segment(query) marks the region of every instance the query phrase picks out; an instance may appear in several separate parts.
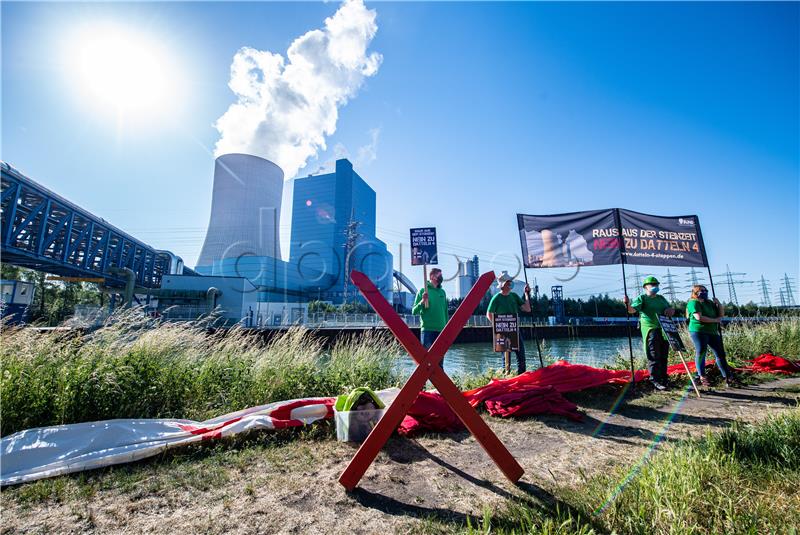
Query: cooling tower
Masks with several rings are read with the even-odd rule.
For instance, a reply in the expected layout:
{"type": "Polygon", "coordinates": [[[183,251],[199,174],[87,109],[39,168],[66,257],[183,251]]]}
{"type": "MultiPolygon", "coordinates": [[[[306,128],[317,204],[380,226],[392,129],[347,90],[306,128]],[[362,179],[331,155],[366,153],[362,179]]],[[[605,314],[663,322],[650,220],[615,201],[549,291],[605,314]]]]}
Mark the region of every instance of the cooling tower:
{"type": "Polygon", "coordinates": [[[458,275],[456,281],[457,298],[464,299],[473,285],[472,277],[468,266],[471,265],[471,261],[462,262],[460,259],[457,259],[458,263],[458,275]]]}
{"type": "Polygon", "coordinates": [[[247,256],[280,258],[279,227],[284,172],[275,163],[259,157],[245,154],[226,154],[217,158],[215,162],[211,214],[206,236],[198,261],[198,266],[211,266],[216,261],[247,256]]]}

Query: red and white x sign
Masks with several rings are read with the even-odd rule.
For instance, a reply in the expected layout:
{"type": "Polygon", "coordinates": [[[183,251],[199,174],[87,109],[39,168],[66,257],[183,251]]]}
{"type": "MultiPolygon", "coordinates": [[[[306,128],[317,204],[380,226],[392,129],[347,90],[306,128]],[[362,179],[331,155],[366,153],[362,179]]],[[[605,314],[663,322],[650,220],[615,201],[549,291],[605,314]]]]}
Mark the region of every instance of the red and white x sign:
{"type": "Polygon", "coordinates": [[[452,344],[470,316],[488,290],[495,277],[493,272],[484,273],[475,284],[429,350],[425,349],[410,329],[365,274],[353,270],[351,279],[418,366],[367,438],[340,477],[339,482],[348,490],[354,489],[387,440],[400,423],[429,379],[465,425],[510,481],[517,482],[524,472],[521,467],[476,411],[466,400],[460,391],[439,365],[446,351],[452,344]]]}

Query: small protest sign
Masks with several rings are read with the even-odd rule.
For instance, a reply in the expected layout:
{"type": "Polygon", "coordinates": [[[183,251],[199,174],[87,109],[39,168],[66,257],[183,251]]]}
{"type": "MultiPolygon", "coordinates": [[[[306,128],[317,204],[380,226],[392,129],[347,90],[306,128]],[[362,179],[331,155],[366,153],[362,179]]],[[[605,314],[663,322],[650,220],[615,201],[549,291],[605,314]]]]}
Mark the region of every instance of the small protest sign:
{"type": "Polygon", "coordinates": [[[416,228],[410,229],[411,261],[411,265],[433,265],[438,264],[437,251],[436,229],[432,227],[416,228]]]}
{"type": "Polygon", "coordinates": [[[675,351],[684,352],[686,349],[680,336],[677,323],[675,322],[673,318],[662,315],[659,315],[658,318],[662,328],[666,336],[671,348],[675,351]]]}
{"type": "Polygon", "coordinates": [[[495,314],[493,324],[493,332],[494,348],[495,352],[502,352],[515,351],[519,349],[518,317],[513,314],[495,314]]]}

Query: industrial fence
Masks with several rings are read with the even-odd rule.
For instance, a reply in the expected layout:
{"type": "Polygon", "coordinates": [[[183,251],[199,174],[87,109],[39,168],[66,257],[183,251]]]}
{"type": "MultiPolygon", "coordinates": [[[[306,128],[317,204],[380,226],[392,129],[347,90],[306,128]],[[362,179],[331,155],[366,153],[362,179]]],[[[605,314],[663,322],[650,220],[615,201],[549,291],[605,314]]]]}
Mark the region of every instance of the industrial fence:
{"type": "MultiPolygon", "coordinates": [[[[319,329],[330,328],[359,328],[380,327],[385,325],[379,316],[373,313],[308,313],[305,318],[299,318],[292,320],[288,318],[281,318],[282,321],[272,321],[268,324],[256,321],[255,326],[266,328],[282,328],[294,325],[302,325],[306,327],[319,329]]],[[[464,326],[468,327],[490,327],[491,323],[485,315],[472,315],[464,326]]],[[[547,318],[533,318],[522,316],[520,320],[520,325],[544,325],[548,324],[547,318]]],[[[399,315],[409,327],[420,327],[420,317],[416,315],[404,315],[399,315]]]]}
{"type": "MultiPolygon", "coordinates": [[[[247,328],[268,329],[283,329],[294,326],[302,326],[312,329],[357,329],[386,327],[384,323],[376,313],[302,313],[298,308],[286,313],[270,314],[252,311],[239,319],[225,315],[221,307],[212,312],[208,306],[173,305],[159,310],[143,308],[143,312],[152,317],[167,321],[204,321],[214,325],[232,325],[237,324],[247,328]]],[[[523,315],[518,318],[521,327],[557,325],[572,326],[583,326],[636,325],[638,318],[596,317],[567,318],[563,323],[556,323],[553,317],[535,318],[523,315]]],[[[67,323],[69,327],[98,327],[110,318],[108,309],[95,306],[79,306],[75,309],[75,314],[67,323]]],[[[766,322],[780,320],[772,317],[731,317],[725,319],[724,323],[766,322]]],[[[466,327],[490,327],[491,323],[485,315],[472,315],[466,323],[466,327]]],[[[420,328],[420,317],[416,315],[403,314],[399,315],[407,325],[413,328],[420,328]]],[[[680,323],[686,318],[675,318],[680,323]]]]}

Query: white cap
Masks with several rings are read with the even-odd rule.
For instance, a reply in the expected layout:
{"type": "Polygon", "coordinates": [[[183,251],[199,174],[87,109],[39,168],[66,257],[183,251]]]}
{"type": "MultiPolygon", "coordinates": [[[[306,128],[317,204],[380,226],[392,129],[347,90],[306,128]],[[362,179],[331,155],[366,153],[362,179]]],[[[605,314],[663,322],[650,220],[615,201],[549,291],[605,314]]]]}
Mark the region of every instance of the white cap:
{"type": "Polygon", "coordinates": [[[502,273],[497,279],[498,288],[502,288],[505,283],[509,281],[513,281],[515,279],[509,275],[507,271],[503,271],[502,273]]]}

